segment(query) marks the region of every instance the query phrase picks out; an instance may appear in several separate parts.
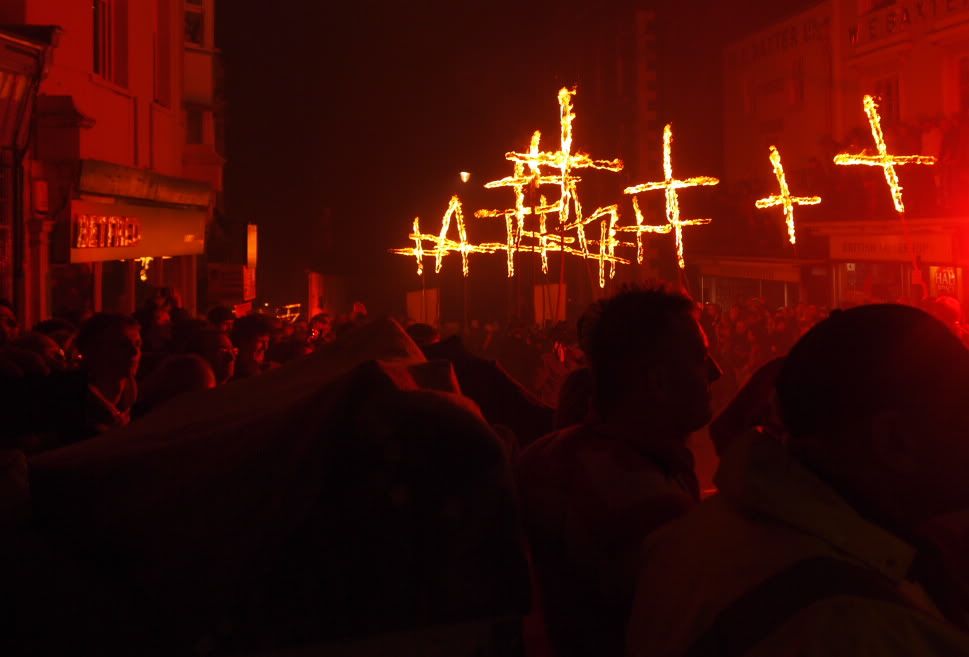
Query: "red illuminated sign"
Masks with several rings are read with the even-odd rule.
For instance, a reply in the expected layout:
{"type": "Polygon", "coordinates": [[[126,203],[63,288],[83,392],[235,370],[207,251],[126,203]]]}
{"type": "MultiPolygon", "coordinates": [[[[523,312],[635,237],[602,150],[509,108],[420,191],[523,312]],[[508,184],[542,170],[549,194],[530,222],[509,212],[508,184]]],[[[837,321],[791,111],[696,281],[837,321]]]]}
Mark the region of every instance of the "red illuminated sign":
{"type": "Polygon", "coordinates": [[[134,246],[142,241],[142,231],[140,219],[134,217],[80,214],[75,216],[72,246],[79,249],[90,248],[114,248],[134,246]]]}

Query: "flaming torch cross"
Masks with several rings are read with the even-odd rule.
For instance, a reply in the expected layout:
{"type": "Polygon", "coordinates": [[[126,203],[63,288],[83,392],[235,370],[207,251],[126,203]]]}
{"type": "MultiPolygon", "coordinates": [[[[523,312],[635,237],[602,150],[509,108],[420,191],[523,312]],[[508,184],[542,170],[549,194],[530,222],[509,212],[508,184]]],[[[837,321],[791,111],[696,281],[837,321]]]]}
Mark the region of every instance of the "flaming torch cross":
{"type": "Polygon", "coordinates": [[[898,213],[904,214],[905,210],[901,186],[895,167],[908,164],[925,165],[936,165],[936,157],[917,155],[892,155],[888,154],[878,110],[878,104],[872,96],[866,94],[863,99],[865,112],[868,118],[878,155],[856,154],[841,153],[835,156],[834,163],[841,166],[858,165],[878,167],[883,168],[886,181],[891,191],[895,208],[898,213]]]}
{"type": "Polygon", "coordinates": [[[696,226],[710,224],[712,219],[690,219],[684,220],[680,218],[678,190],[698,186],[713,186],[720,183],[717,178],[703,176],[679,180],[673,178],[671,158],[672,132],[671,124],[667,124],[664,129],[664,181],[650,182],[625,188],[624,194],[635,195],[645,191],[664,190],[666,199],[666,216],[668,224],[674,234],[679,269],[685,269],[685,261],[682,229],[686,226],[696,226]]]}
{"type": "Polygon", "coordinates": [[[796,230],[794,218],[794,205],[816,205],[821,203],[822,199],[818,196],[806,197],[792,197],[778,149],[773,144],[770,148],[770,158],[779,186],[780,193],[756,201],[755,206],[759,209],[766,209],[782,205],[788,229],[789,240],[792,245],[796,244],[796,230]]]}

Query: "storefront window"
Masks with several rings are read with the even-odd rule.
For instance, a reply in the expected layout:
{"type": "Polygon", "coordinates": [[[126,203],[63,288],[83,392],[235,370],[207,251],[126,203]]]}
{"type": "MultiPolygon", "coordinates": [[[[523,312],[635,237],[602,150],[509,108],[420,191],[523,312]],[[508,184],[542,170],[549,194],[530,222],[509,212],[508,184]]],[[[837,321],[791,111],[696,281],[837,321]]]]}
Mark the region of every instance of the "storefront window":
{"type": "Polygon", "coordinates": [[[895,302],[906,297],[907,293],[904,283],[904,276],[907,266],[897,263],[845,263],[840,266],[840,301],[844,304],[856,304],[878,302],[895,302]]]}

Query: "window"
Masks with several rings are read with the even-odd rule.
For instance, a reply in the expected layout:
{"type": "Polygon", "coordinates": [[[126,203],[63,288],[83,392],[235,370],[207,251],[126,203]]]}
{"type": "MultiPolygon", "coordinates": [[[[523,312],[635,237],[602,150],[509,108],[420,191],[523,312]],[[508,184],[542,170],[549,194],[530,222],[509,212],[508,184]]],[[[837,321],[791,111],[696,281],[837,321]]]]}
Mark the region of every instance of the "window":
{"type": "Polygon", "coordinates": [[[889,77],[880,79],[875,81],[873,88],[874,94],[879,105],[880,114],[884,122],[890,124],[896,124],[901,120],[899,85],[899,79],[897,75],[889,77]]]}
{"type": "Polygon", "coordinates": [[[154,50],[154,99],[156,103],[167,107],[171,107],[172,85],[172,7],[171,0],[156,0],[156,24],[154,50]]]}
{"type": "Polygon", "coordinates": [[[188,108],[186,111],[186,144],[204,144],[204,111],[196,108],[188,108]]]}
{"type": "Polygon", "coordinates": [[[127,86],[128,80],[128,0],[93,0],[93,72],[105,79],[122,86],[127,86]]]}
{"type": "Polygon", "coordinates": [[[201,46],[204,45],[205,35],[204,7],[202,0],[186,0],[185,9],[185,42],[201,46]]]}

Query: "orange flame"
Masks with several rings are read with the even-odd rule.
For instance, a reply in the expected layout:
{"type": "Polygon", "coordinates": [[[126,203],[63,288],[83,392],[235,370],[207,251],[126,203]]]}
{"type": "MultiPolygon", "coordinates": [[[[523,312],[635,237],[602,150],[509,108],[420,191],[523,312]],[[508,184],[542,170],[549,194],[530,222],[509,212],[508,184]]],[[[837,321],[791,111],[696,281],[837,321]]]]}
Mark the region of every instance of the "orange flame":
{"type": "MultiPolygon", "coordinates": [[[[437,235],[422,233],[419,220],[415,218],[410,238],[415,244],[411,248],[391,249],[392,253],[415,257],[419,276],[423,274],[424,244],[429,244],[435,256],[435,272],[440,273],[444,256],[454,252],[461,253],[463,274],[469,276],[469,254],[474,253],[506,253],[508,277],[515,276],[515,254],[520,253],[536,253],[540,256],[543,273],[548,273],[548,254],[556,252],[598,261],[599,265],[599,285],[604,288],[607,277],[614,278],[617,264],[629,264],[629,260],[616,255],[616,248],[634,246],[616,239],[617,232],[630,229],[616,227],[620,217],[616,204],[599,209],[585,217],[576,184],[581,180],[573,174],[575,169],[596,169],[617,172],[624,168],[621,160],[596,160],[581,152],[573,152],[573,124],[575,117],[572,101],[575,91],[564,88],[558,94],[560,113],[561,137],[560,151],[546,152],[540,150],[541,132],[534,132],[527,153],[511,152],[505,156],[514,166],[512,175],[483,185],[486,189],[511,188],[515,198],[514,207],[502,210],[477,210],[474,217],[505,219],[505,242],[473,244],[468,242],[461,203],[457,196],[453,197],[442,219],[441,230],[437,235]],[[553,185],[559,188],[560,199],[550,205],[543,195],[537,207],[526,207],[525,188],[529,186],[536,188],[553,185]],[[550,234],[547,229],[547,215],[558,214],[560,234],[550,234]],[[584,229],[595,221],[600,221],[599,240],[589,240],[584,229]],[[538,216],[538,231],[528,230],[525,219],[530,216],[538,216]],[[452,217],[457,225],[458,241],[448,237],[452,217]],[[592,254],[589,245],[598,245],[598,253],[592,254]],[[555,174],[543,173],[542,167],[555,170],[555,174]],[[575,236],[566,236],[565,232],[575,229],[575,236]]],[[[646,232],[669,233],[671,226],[643,226],[641,214],[634,199],[638,222],[635,228],[640,261],[642,257],[641,235],[646,232]]]]}
{"type": "Polygon", "coordinates": [[[934,156],[914,155],[901,156],[888,154],[878,110],[878,104],[872,96],[865,95],[863,101],[864,109],[868,119],[878,155],[868,155],[864,153],[854,155],[845,153],[836,155],[833,162],[837,165],[849,166],[853,165],[874,166],[883,168],[886,181],[891,191],[895,209],[899,213],[904,213],[903,191],[895,166],[900,166],[908,164],[925,165],[934,165],[937,161],[934,156]]]}
{"type": "Polygon", "coordinates": [[[792,245],[796,244],[796,229],[794,217],[794,205],[816,205],[821,203],[822,199],[818,196],[806,197],[795,197],[791,195],[786,176],[778,149],[773,144],[770,148],[770,160],[779,185],[780,193],[756,201],[755,206],[759,209],[765,209],[779,206],[783,207],[788,230],[789,240],[792,245]]]}
{"type": "Polygon", "coordinates": [[[649,225],[644,223],[644,215],[640,207],[637,196],[633,196],[632,203],[636,219],[636,226],[624,226],[616,229],[621,232],[634,232],[636,241],[635,243],[637,252],[637,263],[641,265],[644,261],[644,253],[642,239],[643,233],[662,234],[669,234],[673,228],[670,224],[662,225],[649,225]]]}
{"type": "Polygon", "coordinates": [[[684,220],[680,218],[678,190],[698,186],[712,186],[720,183],[717,178],[703,176],[678,180],[673,178],[671,153],[673,137],[671,125],[667,124],[664,129],[664,156],[663,160],[664,180],[657,182],[651,182],[629,187],[624,190],[624,194],[633,195],[648,191],[664,190],[666,201],[666,215],[667,221],[674,234],[678,264],[681,270],[685,268],[685,260],[682,227],[705,225],[711,223],[712,219],[692,219],[684,220]]]}

